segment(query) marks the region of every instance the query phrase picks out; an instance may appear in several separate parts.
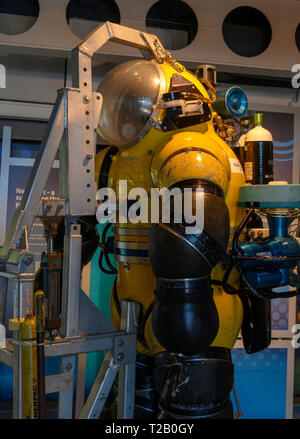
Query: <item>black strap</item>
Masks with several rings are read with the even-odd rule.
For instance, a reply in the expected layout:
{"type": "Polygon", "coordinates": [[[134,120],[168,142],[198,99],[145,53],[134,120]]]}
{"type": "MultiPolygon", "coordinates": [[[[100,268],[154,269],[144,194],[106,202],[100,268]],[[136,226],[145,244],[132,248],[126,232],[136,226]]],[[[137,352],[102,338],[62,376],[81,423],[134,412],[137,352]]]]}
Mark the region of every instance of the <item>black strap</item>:
{"type": "Polygon", "coordinates": [[[116,284],[117,278],[116,278],[113,285],[113,294],[114,304],[115,304],[118,315],[121,317],[121,310],[120,303],[118,298],[116,284]]]}
{"type": "Polygon", "coordinates": [[[100,170],[98,180],[98,189],[103,188],[108,186],[108,177],[113,158],[117,153],[119,149],[113,146],[109,148],[103,159],[100,170]]]}
{"type": "Polygon", "coordinates": [[[151,314],[153,309],[154,304],[154,300],[149,306],[146,311],[144,316],[142,320],[141,327],[141,333],[143,334],[143,338],[144,338],[144,334],[147,321],[151,314]]]}
{"type": "Polygon", "coordinates": [[[211,181],[200,179],[190,179],[188,180],[183,180],[174,184],[170,186],[170,190],[177,187],[181,189],[183,188],[202,189],[204,193],[209,193],[217,196],[223,199],[224,200],[225,198],[223,190],[215,183],[211,181]]]}

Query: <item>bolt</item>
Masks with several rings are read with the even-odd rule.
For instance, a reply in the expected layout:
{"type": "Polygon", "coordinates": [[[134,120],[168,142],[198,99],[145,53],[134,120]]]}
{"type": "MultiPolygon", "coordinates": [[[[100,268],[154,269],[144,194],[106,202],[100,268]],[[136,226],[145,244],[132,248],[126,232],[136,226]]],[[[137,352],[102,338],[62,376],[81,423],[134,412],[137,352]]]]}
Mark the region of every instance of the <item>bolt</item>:
{"type": "Polygon", "coordinates": [[[66,368],[67,370],[71,370],[72,368],[72,364],[71,363],[67,363],[66,368]]]}
{"type": "Polygon", "coordinates": [[[51,339],[55,339],[57,337],[58,333],[58,332],[55,328],[53,331],[52,329],[49,333],[51,339]]]}
{"type": "Polygon", "coordinates": [[[26,253],[24,256],[23,260],[26,265],[30,265],[33,261],[33,257],[30,253],[26,253]]]}
{"type": "Polygon", "coordinates": [[[124,355],[121,351],[117,356],[117,360],[120,361],[122,361],[124,359],[124,355]]]}
{"type": "Polygon", "coordinates": [[[91,153],[87,153],[89,154],[86,154],[86,159],[90,160],[91,158],[92,160],[93,156],[91,153]]]}
{"type": "Polygon", "coordinates": [[[91,99],[90,95],[87,95],[83,96],[83,102],[86,104],[90,102],[91,100],[91,99]]]}

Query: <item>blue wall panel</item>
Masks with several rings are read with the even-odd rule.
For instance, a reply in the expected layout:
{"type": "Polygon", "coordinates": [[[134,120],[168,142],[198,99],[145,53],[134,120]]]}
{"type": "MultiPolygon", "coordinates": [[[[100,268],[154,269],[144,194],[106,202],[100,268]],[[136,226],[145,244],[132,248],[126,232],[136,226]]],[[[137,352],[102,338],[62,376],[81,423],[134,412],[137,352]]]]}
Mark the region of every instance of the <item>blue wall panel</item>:
{"type": "MultiPolygon", "coordinates": [[[[273,348],[249,355],[242,349],[232,349],[232,358],[235,368],[235,385],[241,409],[244,414],[242,419],[285,419],[286,389],[287,359],[287,349],[283,348],[273,348]]],[[[235,401],[232,394],[232,401],[235,401]]],[[[236,408],[234,403],[235,412],[236,408]]]]}

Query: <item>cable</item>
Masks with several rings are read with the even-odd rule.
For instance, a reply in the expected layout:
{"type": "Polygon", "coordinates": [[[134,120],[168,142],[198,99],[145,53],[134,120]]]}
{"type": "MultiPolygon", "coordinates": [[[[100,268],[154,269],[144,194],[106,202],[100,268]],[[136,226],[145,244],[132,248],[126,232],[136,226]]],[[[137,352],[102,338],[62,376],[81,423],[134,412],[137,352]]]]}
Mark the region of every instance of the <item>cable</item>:
{"type": "Polygon", "coordinates": [[[242,269],[239,265],[239,260],[255,260],[259,261],[264,260],[272,261],[289,260],[299,260],[300,256],[296,255],[288,256],[247,256],[241,255],[238,249],[238,243],[239,237],[249,220],[252,214],[255,210],[253,206],[249,211],[238,227],[234,235],[233,240],[232,249],[230,253],[230,261],[223,278],[222,285],[226,294],[236,294],[240,295],[240,291],[228,284],[228,279],[235,265],[244,283],[249,291],[257,297],[262,299],[285,298],[293,297],[300,294],[300,290],[296,289],[295,291],[282,293],[273,293],[271,289],[262,289],[256,290],[247,279],[242,269]]]}
{"type": "Polygon", "coordinates": [[[231,273],[234,267],[237,263],[237,259],[238,255],[237,245],[238,239],[243,229],[246,225],[251,216],[254,211],[254,208],[251,208],[236,230],[233,239],[233,245],[232,249],[230,253],[230,261],[224,274],[222,282],[222,287],[223,285],[224,290],[227,294],[232,295],[236,294],[239,295],[241,291],[228,284],[228,280],[231,273]]]}
{"type": "Polygon", "coordinates": [[[300,294],[300,290],[297,289],[296,291],[283,293],[274,293],[269,290],[265,289],[262,289],[259,291],[253,288],[252,286],[243,273],[241,268],[237,265],[237,268],[240,274],[243,281],[246,285],[249,290],[257,297],[263,299],[287,298],[293,297],[300,294]]]}
{"type": "Polygon", "coordinates": [[[102,233],[101,237],[101,241],[99,245],[101,248],[98,263],[101,270],[102,271],[106,274],[115,275],[118,273],[117,269],[113,266],[109,258],[108,253],[108,241],[106,237],[107,233],[112,225],[112,223],[107,223],[102,233]],[[103,264],[103,258],[105,258],[105,261],[109,269],[106,269],[103,264]]]}

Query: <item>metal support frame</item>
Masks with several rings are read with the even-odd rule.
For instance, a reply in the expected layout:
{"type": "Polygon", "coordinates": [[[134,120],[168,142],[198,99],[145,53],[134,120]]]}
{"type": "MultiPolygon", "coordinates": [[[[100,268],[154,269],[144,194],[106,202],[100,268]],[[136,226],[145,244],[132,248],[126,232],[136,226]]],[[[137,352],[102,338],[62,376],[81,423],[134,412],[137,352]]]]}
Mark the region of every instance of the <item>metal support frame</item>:
{"type": "MultiPolygon", "coordinates": [[[[156,36],[107,22],[89,35],[81,44],[72,51],[73,71],[73,88],[60,89],[49,121],[45,136],[42,142],[19,207],[15,213],[4,243],[0,250],[0,272],[1,290],[5,289],[5,283],[10,286],[12,278],[14,285],[14,317],[17,323],[29,313],[33,313],[33,283],[35,278],[33,259],[28,247],[28,239],[35,217],[61,216],[65,218],[66,233],[64,243],[62,300],[62,324],[59,338],[45,342],[45,357],[61,356],[60,374],[46,379],[46,392],[59,391],[58,418],[73,418],[73,390],[74,372],[78,354],[106,350],[106,356],[80,417],[85,418],[99,417],[101,410],[119,370],[118,418],[132,418],[134,413],[135,366],[136,348],[136,336],[139,305],[128,301],[122,301],[121,328],[117,333],[112,325],[80,290],[81,274],[81,235],[77,217],[83,215],[94,215],[96,210],[94,178],[95,130],[98,123],[102,101],[102,95],[92,91],[92,77],[91,58],[108,40],[138,48],[145,54],[154,56],[160,63],[164,61],[175,62],[161,44],[156,36]],[[44,188],[58,151],[60,164],[60,198],[56,200],[41,201],[44,188]],[[88,320],[93,314],[93,324],[88,320]]],[[[13,406],[13,418],[22,418],[21,340],[19,331],[15,328],[12,348],[0,349],[0,361],[13,368],[14,397],[13,406]]]]}
{"type": "Polygon", "coordinates": [[[114,350],[107,351],[103,362],[82,412],[80,418],[83,419],[98,418],[105,403],[118,372],[119,373],[118,411],[117,412],[117,419],[128,419],[133,417],[134,411],[135,366],[135,352],[136,334],[139,309],[139,305],[133,302],[125,301],[121,301],[121,329],[127,331],[122,335],[116,336],[114,340],[114,350]]]}
{"type": "MultiPolygon", "coordinates": [[[[120,419],[132,418],[134,414],[134,392],[131,391],[135,386],[135,374],[136,368],[135,364],[136,358],[135,354],[128,358],[128,362],[121,364],[120,368],[118,381],[119,387],[117,417],[120,419]]],[[[126,303],[122,300],[121,305],[121,328],[129,332],[133,332],[136,331],[138,314],[134,308],[135,304],[133,303],[126,303]]],[[[118,341],[118,346],[124,349],[124,342],[121,337],[118,341]]],[[[122,360],[123,353],[119,352],[116,357],[122,360]]]]}

